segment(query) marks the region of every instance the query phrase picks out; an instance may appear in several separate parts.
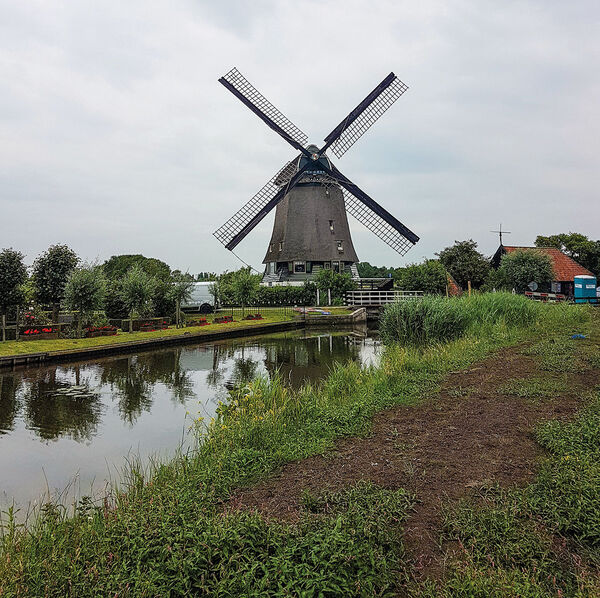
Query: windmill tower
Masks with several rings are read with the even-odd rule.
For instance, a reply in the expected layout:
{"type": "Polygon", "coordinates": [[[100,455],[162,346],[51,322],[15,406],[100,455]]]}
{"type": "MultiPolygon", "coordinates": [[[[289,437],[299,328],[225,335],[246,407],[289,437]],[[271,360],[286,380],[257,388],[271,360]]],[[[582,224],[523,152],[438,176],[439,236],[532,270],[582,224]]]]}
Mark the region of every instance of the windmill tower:
{"type": "Polygon", "coordinates": [[[347,219],[348,212],[398,253],[404,255],[420,238],[416,235],[341,173],[331,162],[325,151],[330,148],[339,159],[389,107],[406,91],[407,87],[391,72],[326,138],[322,148],[307,144],[308,138],[259,92],[234,68],[218,81],[300,153],[283,167],[256,195],[213,234],[228,250],[233,250],[272,209],[276,208],[273,231],[263,262],[266,266],[262,282],[273,283],[281,282],[300,283],[313,276],[321,269],[331,269],[338,272],[347,271],[358,277],[355,264],[358,260],[352,241],[347,219]]]}

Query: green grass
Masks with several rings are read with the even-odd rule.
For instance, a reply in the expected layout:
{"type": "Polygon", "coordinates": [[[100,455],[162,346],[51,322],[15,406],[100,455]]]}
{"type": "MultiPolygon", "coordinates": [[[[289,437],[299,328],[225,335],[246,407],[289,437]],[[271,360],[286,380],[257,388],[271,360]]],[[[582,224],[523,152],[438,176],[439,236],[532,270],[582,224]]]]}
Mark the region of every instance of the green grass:
{"type": "MultiPolygon", "coordinates": [[[[600,392],[595,392],[585,408],[571,421],[552,420],[541,424],[536,431],[536,438],[547,454],[533,483],[522,489],[503,490],[496,486],[480,488],[478,495],[448,507],[445,514],[444,539],[456,542],[461,549],[450,566],[447,580],[441,584],[424,584],[415,588],[415,594],[422,596],[496,596],[501,597],[524,596],[530,597],[557,596],[594,597],[600,594],[600,392]]],[[[600,318],[596,315],[585,322],[575,318],[568,323],[563,312],[557,312],[561,326],[548,328],[527,351],[543,360],[561,358],[564,364],[575,363],[579,369],[584,362],[593,363],[600,352],[600,318]],[[569,338],[574,328],[593,337],[589,342],[577,342],[569,338]]],[[[522,390],[525,397],[555,394],[557,379],[562,389],[569,379],[568,373],[559,377],[538,378],[522,381],[522,385],[511,384],[513,389],[522,390]]]]}
{"type": "MultiPolygon", "coordinates": [[[[538,322],[526,327],[511,326],[501,319],[483,324],[450,343],[425,347],[388,346],[378,367],[361,368],[355,364],[337,365],[323,383],[293,391],[278,380],[257,379],[233,392],[229,404],[220,406],[215,421],[196,423],[201,438],[195,452],[146,469],[132,464],[121,487],[100,501],[81,500],[73,514],[56,505],[45,505],[39,516],[21,528],[10,514],[4,517],[0,551],[0,586],[4,596],[30,595],[65,596],[177,596],[188,595],[235,596],[385,596],[397,594],[407,581],[401,536],[402,524],[414,499],[402,491],[391,492],[365,483],[338,494],[304,495],[305,514],[296,526],[267,521],[255,514],[225,511],[226,501],[235,489],[258,481],[285,463],[329,450],[340,437],[368,434],[373,414],[387,407],[412,404],[436,392],[448,372],[467,367],[500,347],[512,345],[533,335],[583,322],[590,312],[576,307],[564,312],[541,307],[538,322]]],[[[468,589],[452,595],[510,595],[488,593],[470,594],[466,583],[469,576],[491,587],[512,574],[511,588],[525,588],[530,578],[518,569],[495,569],[481,577],[482,559],[474,557],[468,572],[454,580],[468,589]]],[[[549,570],[553,567],[546,555],[546,544],[528,539],[528,551],[549,570]]]]}
{"type": "Polygon", "coordinates": [[[488,293],[471,297],[447,298],[429,295],[418,301],[402,301],[386,306],[380,324],[380,331],[383,339],[389,343],[394,342],[420,344],[453,340],[465,334],[470,330],[477,330],[480,334],[488,327],[501,323],[509,327],[527,327],[534,323],[539,316],[541,305],[521,296],[504,293],[488,293]]]}
{"type": "Polygon", "coordinates": [[[446,539],[458,542],[461,548],[460,556],[451,567],[449,578],[443,586],[435,588],[435,596],[596,596],[600,595],[600,401],[600,394],[571,422],[549,421],[538,428],[537,439],[549,452],[533,484],[521,490],[503,490],[497,487],[481,489],[479,498],[461,501],[446,512],[444,534],[446,539]]]}
{"type": "Polygon", "coordinates": [[[190,334],[196,336],[200,336],[218,331],[233,330],[243,328],[254,327],[266,324],[292,320],[293,314],[286,315],[280,313],[266,315],[263,320],[247,321],[247,320],[221,324],[212,324],[208,326],[193,326],[178,329],[174,327],[168,329],[149,332],[138,332],[128,333],[119,331],[117,335],[113,336],[79,339],[68,339],[21,341],[12,341],[0,342],[0,357],[35,353],[77,350],[92,347],[97,347],[122,343],[136,343],[142,341],[190,334]]]}
{"type": "Polygon", "coordinates": [[[569,380],[567,374],[563,374],[557,377],[545,376],[533,376],[528,378],[511,380],[498,389],[499,393],[505,395],[512,395],[521,398],[528,398],[532,399],[545,398],[553,398],[565,393],[569,390],[569,380]]]}

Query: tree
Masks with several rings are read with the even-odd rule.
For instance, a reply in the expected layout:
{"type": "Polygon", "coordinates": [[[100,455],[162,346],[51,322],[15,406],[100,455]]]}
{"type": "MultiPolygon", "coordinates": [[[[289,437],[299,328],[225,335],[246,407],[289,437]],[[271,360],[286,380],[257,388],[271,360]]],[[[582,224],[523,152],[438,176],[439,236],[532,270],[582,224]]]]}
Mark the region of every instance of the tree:
{"type": "MultiPolygon", "coordinates": [[[[8,310],[13,307],[20,305],[24,299],[24,295],[22,287],[27,279],[27,271],[23,261],[24,257],[23,254],[10,248],[4,249],[0,252],[0,316],[5,318],[8,310]]],[[[6,333],[4,327],[2,327],[2,341],[6,340],[6,333]]]]}
{"type": "Polygon", "coordinates": [[[488,274],[490,267],[489,260],[477,250],[477,243],[470,239],[466,241],[455,241],[454,245],[446,248],[437,254],[441,263],[454,279],[463,289],[467,287],[469,280],[474,288],[479,288],[485,280],[488,274]]]}
{"type": "Polygon", "coordinates": [[[169,317],[175,314],[176,306],[175,302],[171,294],[172,286],[172,279],[170,275],[167,279],[158,278],[160,279],[152,278],[154,285],[151,300],[152,312],[155,317],[169,317]]]}
{"type": "Polygon", "coordinates": [[[129,315],[129,332],[132,333],[132,321],[136,313],[139,314],[147,308],[151,300],[155,285],[154,279],[147,274],[139,264],[134,264],[127,272],[122,280],[121,287],[121,296],[123,301],[127,308],[129,315]]]}
{"type": "Polygon", "coordinates": [[[102,265],[106,277],[110,279],[122,279],[133,265],[138,265],[149,276],[161,280],[165,280],[169,278],[171,273],[170,267],[164,262],[155,258],[148,258],[140,254],[126,254],[113,256],[102,265]]]}
{"type": "Polygon", "coordinates": [[[397,271],[396,285],[403,290],[410,291],[422,291],[426,294],[444,294],[448,282],[446,270],[440,261],[431,259],[419,264],[413,264],[397,271]]]}
{"type": "Polygon", "coordinates": [[[58,318],[58,313],[67,281],[73,269],[77,266],[79,259],[73,250],[65,245],[54,245],[36,259],[33,265],[33,276],[36,298],[39,303],[52,306],[52,319],[55,323],[58,318]]]}
{"type": "Polygon", "coordinates": [[[188,281],[193,281],[195,280],[193,276],[193,275],[188,272],[183,273],[182,271],[178,269],[171,271],[171,275],[174,280],[184,279],[188,281]]]}
{"type": "Polygon", "coordinates": [[[357,264],[357,268],[360,278],[388,278],[390,274],[394,274],[394,268],[386,267],[384,266],[380,267],[376,266],[372,266],[369,262],[360,262],[357,264]]]}
{"type": "Polygon", "coordinates": [[[355,288],[355,284],[349,273],[345,272],[341,273],[337,273],[330,269],[323,269],[318,271],[315,277],[315,283],[320,292],[327,296],[328,291],[331,290],[331,303],[343,303],[347,291],[349,291],[355,288]]]}
{"type": "Polygon", "coordinates": [[[233,294],[235,301],[241,305],[244,314],[245,305],[252,303],[256,296],[260,283],[260,275],[252,275],[249,268],[242,268],[236,272],[235,272],[231,282],[233,294]]]}
{"type": "Polygon", "coordinates": [[[560,250],[586,268],[598,276],[600,276],[600,240],[593,241],[583,234],[577,233],[562,233],[557,235],[545,236],[538,236],[535,241],[536,247],[554,247],[560,250]]]}
{"type": "Polygon", "coordinates": [[[102,309],[104,303],[106,291],[106,280],[104,274],[99,266],[85,265],[84,266],[73,270],[70,275],[65,287],[64,297],[64,301],[69,309],[79,312],[77,323],[77,336],[81,337],[83,319],[88,319],[92,316],[94,311],[102,309]]]}
{"type": "Polygon", "coordinates": [[[214,301],[214,306],[215,310],[218,309],[220,298],[219,280],[215,279],[213,283],[209,285],[208,290],[212,296],[214,301]]]}
{"type": "Polygon", "coordinates": [[[179,329],[181,322],[181,306],[182,302],[189,300],[191,297],[194,284],[193,277],[191,281],[186,275],[183,275],[174,277],[169,294],[170,298],[175,301],[176,309],[176,325],[179,329]]]}
{"type": "Polygon", "coordinates": [[[128,308],[123,299],[122,286],[122,281],[118,280],[112,280],[107,283],[105,296],[104,307],[105,312],[108,318],[121,319],[126,319],[129,313],[128,308]]]}
{"type": "Polygon", "coordinates": [[[536,282],[541,289],[547,290],[554,276],[552,263],[549,256],[539,251],[530,249],[528,250],[519,250],[505,254],[502,258],[500,267],[498,271],[500,276],[519,293],[526,291],[530,282],[536,282]]]}

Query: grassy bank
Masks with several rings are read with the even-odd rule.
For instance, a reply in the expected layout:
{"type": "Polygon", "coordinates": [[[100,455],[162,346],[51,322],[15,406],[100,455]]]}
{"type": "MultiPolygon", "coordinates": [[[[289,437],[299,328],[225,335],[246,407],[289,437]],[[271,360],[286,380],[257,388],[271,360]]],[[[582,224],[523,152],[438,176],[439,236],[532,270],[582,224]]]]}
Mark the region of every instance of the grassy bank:
{"type": "Polygon", "coordinates": [[[167,329],[148,332],[136,332],[130,333],[118,331],[118,335],[92,338],[21,341],[8,341],[0,343],[0,357],[60,351],[68,351],[124,343],[135,343],[141,341],[178,336],[187,333],[200,336],[204,334],[210,334],[216,331],[221,331],[255,327],[266,324],[293,320],[294,314],[274,313],[265,313],[262,320],[246,320],[227,323],[213,324],[206,326],[193,326],[182,328],[171,327],[167,329]]]}
{"type": "MultiPolygon", "coordinates": [[[[596,387],[582,398],[587,404],[572,421],[553,420],[540,424],[536,430],[536,439],[547,452],[534,482],[525,488],[505,490],[495,485],[482,485],[478,490],[478,496],[448,507],[445,518],[444,540],[459,543],[460,550],[450,569],[449,579],[441,586],[431,584],[419,593],[426,596],[503,597],[521,596],[534,597],[558,596],[593,597],[600,595],[600,389],[596,387]]],[[[542,370],[555,375],[546,377],[540,390],[540,381],[533,379],[531,386],[523,385],[516,389],[529,399],[537,400],[559,395],[563,390],[561,376],[581,372],[590,367],[598,368],[600,364],[600,322],[597,315],[585,325],[585,332],[594,334],[596,341],[593,345],[582,342],[578,345],[566,336],[548,332],[527,349],[528,354],[538,356],[542,370]]]]}
{"type": "MultiPolygon", "coordinates": [[[[339,437],[367,434],[374,413],[390,406],[413,404],[435,392],[447,373],[466,367],[501,347],[532,339],[580,332],[589,323],[591,308],[541,304],[525,324],[501,316],[471,324],[463,335],[445,344],[421,348],[387,347],[379,366],[363,369],[353,364],[336,367],[321,384],[292,391],[279,380],[258,379],[235,392],[227,405],[220,406],[215,422],[198,422],[199,444],[195,453],[158,466],[145,474],[133,466],[124,485],[98,504],[82,499],[72,516],[56,505],[47,505],[27,530],[18,526],[6,513],[0,555],[0,585],[4,596],[40,595],[61,596],[116,595],[120,596],[193,595],[353,596],[394,595],[407,579],[401,534],[402,524],[415,499],[402,490],[390,491],[364,483],[336,494],[305,495],[303,517],[298,525],[267,521],[256,514],[227,509],[227,500],[234,489],[255,482],[283,464],[328,450],[339,437]]],[[[454,594],[451,583],[458,587],[462,571],[476,577],[487,571],[475,555],[443,589],[450,595],[495,595],[480,592],[454,594]]],[[[454,536],[470,528],[458,514],[449,515],[447,533],[454,536]]],[[[548,444],[563,432],[545,432],[548,444]]],[[[423,586],[417,592],[439,591],[423,586]]]]}

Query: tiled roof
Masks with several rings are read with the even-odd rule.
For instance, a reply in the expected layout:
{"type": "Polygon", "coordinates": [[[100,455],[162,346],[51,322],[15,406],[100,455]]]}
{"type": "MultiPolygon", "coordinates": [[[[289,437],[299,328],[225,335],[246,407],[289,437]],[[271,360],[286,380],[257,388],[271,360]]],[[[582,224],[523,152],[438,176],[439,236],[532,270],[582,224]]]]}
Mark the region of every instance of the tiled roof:
{"type": "Polygon", "coordinates": [[[551,258],[554,270],[556,281],[573,281],[574,277],[585,275],[594,276],[593,273],[582,266],[558,249],[551,247],[528,247],[504,246],[505,253],[511,253],[518,250],[537,250],[546,254],[551,258]]]}

